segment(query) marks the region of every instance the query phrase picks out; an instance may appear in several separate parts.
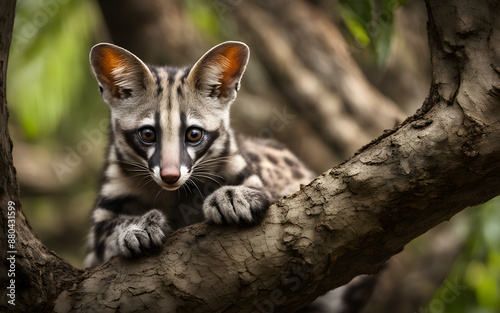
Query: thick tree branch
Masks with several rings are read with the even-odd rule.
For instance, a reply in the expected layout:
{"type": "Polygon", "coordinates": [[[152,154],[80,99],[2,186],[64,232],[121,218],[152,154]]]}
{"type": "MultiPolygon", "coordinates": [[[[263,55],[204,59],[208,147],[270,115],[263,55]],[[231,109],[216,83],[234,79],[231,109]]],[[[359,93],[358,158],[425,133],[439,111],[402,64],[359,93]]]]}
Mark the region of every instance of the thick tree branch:
{"type": "Polygon", "coordinates": [[[6,102],[6,78],[9,48],[11,42],[16,0],[5,0],[0,5],[0,103],[0,206],[0,226],[1,230],[0,253],[4,270],[0,272],[0,286],[3,291],[0,303],[0,312],[10,312],[47,311],[52,307],[55,297],[63,290],[70,287],[82,271],[74,268],[68,263],[44,246],[30,226],[23,213],[19,199],[19,189],[12,157],[12,151],[13,145],[7,128],[8,112],[6,102]],[[11,289],[15,290],[15,298],[8,297],[6,292],[10,293],[11,289]],[[15,306],[6,302],[14,299],[15,306]],[[15,215],[8,215],[13,213],[9,207],[14,208],[15,215]],[[9,285],[15,288],[6,289],[9,285]]]}
{"type": "Polygon", "coordinates": [[[349,160],[325,173],[298,192],[272,205],[267,218],[261,225],[247,229],[218,227],[199,224],[182,229],[173,235],[160,255],[133,261],[117,259],[98,268],[90,270],[86,279],[60,295],[55,309],[59,312],[84,309],[90,311],[124,308],[137,311],[147,308],[168,311],[202,312],[206,311],[249,312],[262,308],[273,308],[288,312],[295,310],[331,289],[344,284],[358,274],[377,272],[381,264],[404,247],[409,241],[468,206],[479,204],[497,195],[500,189],[500,88],[498,48],[500,26],[494,19],[500,12],[498,3],[492,0],[488,3],[468,1],[428,1],[429,33],[434,73],[433,85],[429,96],[421,111],[389,134],[377,139],[349,160]]]}
{"type": "MultiPolygon", "coordinates": [[[[428,0],[429,34],[434,76],[430,94],[420,111],[397,128],[374,141],[344,163],[326,172],[296,193],[279,201],[271,206],[267,217],[262,224],[250,228],[220,227],[198,224],[179,230],[168,239],[165,249],[158,255],[134,260],[115,259],[108,263],[83,273],[73,268],[46,248],[31,230],[20,209],[17,185],[10,152],[12,145],[4,139],[0,143],[3,165],[6,171],[1,190],[2,204],[11,199],[16,202],[17,255],[16,272],[19,279],[17,305],[18,311],[44,310],[54,305],[56,312],[80,311],[91,312],[121,311],[202,312],[210,311],[251,312],[261,308],[289,312],[296,310],[332,288],[344,284],[360,273],[377,273],[381,264],[404,247],[409,241],[468,206],[485,202],[500,192],[500,47],[500,21],[494,19],[500,14],[500,5],[494,0],[480,2],[461,0],[452,1],[428,0]]],[[[0,226],[6,234],[6,210],[2,209],[0,226]]],[[[6,48],[2,45],[3,71],[6,63],[6,48]]],[[[2,133],[8,138],[6,123],[1,123],[2,133]]],[[[3,87],[3,107],[5,111],[5,91],[3,87]]],[[[6,112],[2,110],[2,119],[6,120],[6,112]]]]}

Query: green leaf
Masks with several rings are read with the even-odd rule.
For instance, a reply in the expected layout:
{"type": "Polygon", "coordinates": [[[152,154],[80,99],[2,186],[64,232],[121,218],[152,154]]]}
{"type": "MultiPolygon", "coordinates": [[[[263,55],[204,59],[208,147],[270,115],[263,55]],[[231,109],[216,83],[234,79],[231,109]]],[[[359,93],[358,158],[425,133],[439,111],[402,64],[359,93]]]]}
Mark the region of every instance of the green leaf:
{"type": "Polygon", "coordinates": [[[353,1],[341,0],[340,5],[339,12],[346,26],[350,33],[355,39],[360,47],[369,49],[373,52],[374,59],[379,66],[385,63],[389,55],[394,34],[394,13],[400,6],[406,4],[406,0],[377,0],[379,1],[369,0],[353,1]]]}
{"type": "Polygon", "coordinates": [[[366,47],[371,41],[369,36],[364,27],[363,21],[359,17],[351,8],[346,6],[342,8],[340,12],[343,19],[348,29],[353,36],[361,47],[366,47]]]}
{"type": "Polygon", "coordinates": [[[42,136],[49,136],[55,132],[64,117],[71,113],[75,106],[88,69],[87,47],[95,22],[88,16],[95,16],[94,8],[85,1],[73,1],[61,3],[55,1],[48,5],[44,5],[37,1],[25,1],[18,9],[13,34],[9,64],[8,83],[8,101],[14,119],[20,124],[27,139],[34,140],[42,136]]]}

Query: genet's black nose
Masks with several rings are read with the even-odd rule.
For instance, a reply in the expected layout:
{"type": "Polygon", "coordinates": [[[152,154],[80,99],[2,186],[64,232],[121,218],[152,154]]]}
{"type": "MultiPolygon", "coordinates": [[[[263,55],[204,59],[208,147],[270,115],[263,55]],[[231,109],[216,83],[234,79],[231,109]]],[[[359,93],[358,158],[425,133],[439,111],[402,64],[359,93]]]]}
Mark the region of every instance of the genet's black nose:
{"type": "Polygon", "coordinates": [[[180,176],[180,172],[178,168],[174,166],[167,166],[161,169],[161,178],[165,183],[170,184],[170,185],[175,183],[179,180],[180,176]]]}

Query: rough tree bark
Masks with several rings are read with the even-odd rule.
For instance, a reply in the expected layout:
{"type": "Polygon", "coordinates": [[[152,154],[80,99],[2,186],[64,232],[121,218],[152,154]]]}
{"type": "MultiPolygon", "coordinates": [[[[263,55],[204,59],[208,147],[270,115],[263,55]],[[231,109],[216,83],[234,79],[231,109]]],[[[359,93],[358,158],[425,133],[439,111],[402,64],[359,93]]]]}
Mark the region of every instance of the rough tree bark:
{"type": "Polygon", "coordinates": [[[12,37],[12,30],[15,12],[16,0],[4,0],[0,5],[0,146],[0,226],[1,230],[0,253],[3,266],[0,275],[0,286],[2,293],[0,304],[0,312],[13,311],[26,312],[35,310],[46,311],[53,307],[54,300],[61,291],[69,288],[83,271],[75,268],[44,246],[30,226],[23,213],[19,197],[19,187],[16,176],[16,171],[13,164],[12,153],[13,144],[10,138],[7,126],[8,116],[6,101],[6,78],[9,50],[12,37]],[[14,299],[6,295],[15,292],[15,306],[6,302],[14,299]],[[15,215],[9,215],[11,208],[15,209],[15,215]],[[12,234],[15,234],[14,242],[9,240],[12,234]]]}
{"type": "MultiPolygon", "coordinates": [[[[2,45],[2,117],[0,146],[3,170],[1,194],[2,204],[0,225],[3,234],[7,233],[7,201],[14,200],[16,209],[16,282],[17,292],[16,309],[21,311],[54,309],[58,312],[81,311],[90,312],[137,311],[146,310],[166,312],[250,312],[259,310],[293,312],[327,291],[343,284],[359,274],[377,272],[383,262],[403,248],[408,242],[466,207],[484,202],[500,193],[500,19],[500,5],[497,1],[447,0],[427,0],[429,20],[428,29],[432,57],[433,81],[429,96],[419,112],[396,128],[375,140],[342,164],[326,172],[296,193],[281,200],[271,206],[267,217],[261,225],[244,229],[196,224],[180,230],[172,235],[160,255],[134,260],[115,259],[99,267],[80,271],[73,268],[46,248],[35,235],[22,214],[10,152],[12,148],[6,128],[5,93],[5,78],[6,46],[2,45]]],[[[6,17],[13,16],[13,0],[7,0],[3,8],[6,17]]],[[[4,18],[0,22],[4,34],[10,34],[11,27],[4,18]]],[[[7,307],[2,297],[1,309],[7,307]]],[[[2,35],[2,43],[10,36],[2,35]]],[[[6,250],[2,244],[2,257],[6,250]]]]}

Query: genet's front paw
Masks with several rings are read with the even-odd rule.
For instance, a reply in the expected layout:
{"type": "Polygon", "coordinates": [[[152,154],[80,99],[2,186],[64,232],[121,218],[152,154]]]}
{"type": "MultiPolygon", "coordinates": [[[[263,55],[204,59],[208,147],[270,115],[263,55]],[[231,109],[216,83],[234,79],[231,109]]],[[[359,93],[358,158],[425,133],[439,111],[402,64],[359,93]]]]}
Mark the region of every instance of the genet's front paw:
{"type": "Polygon", "coordinates": [[[139,217],[132,219],[123,229],[118,237],[118,247],[122,256],[127,257],[139,256],[145,254],[149,251],[157,249],[162,246],[166,233],[170,232],[166,219],[163,213],[155,209],[154,209],[139,217]]]}
{"type": "Polygon", "coordinates": [[[205,199],[203,206],[204,215],[207,221],[219,224],[223,224],[252,223],[262,216],[269,205],[269,197],[262,191],[252,188],[244,186],[224,186],[217,190],[205,199]]]}

